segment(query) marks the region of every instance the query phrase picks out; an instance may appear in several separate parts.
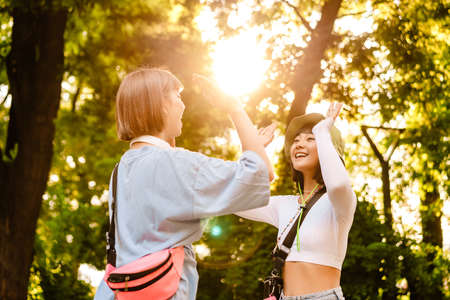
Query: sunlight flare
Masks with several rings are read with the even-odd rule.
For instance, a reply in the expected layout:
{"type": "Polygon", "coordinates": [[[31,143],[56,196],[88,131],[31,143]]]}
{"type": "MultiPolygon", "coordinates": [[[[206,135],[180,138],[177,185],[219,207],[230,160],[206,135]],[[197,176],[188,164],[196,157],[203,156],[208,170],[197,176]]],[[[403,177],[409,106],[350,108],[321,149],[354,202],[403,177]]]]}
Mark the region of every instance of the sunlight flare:
{"type": "Polygon", "coordinates": [[[213,70],[214,76],[220,87],[227,93],[234,96],[242,96],[250,93],[258,88],[264,80],[266,72],[270,63],[265,57],[266,46],[256,40],[256,33],[251,32],[247,32],[231,38],[218,41],[211,56],[213,60],[213,70]]]}

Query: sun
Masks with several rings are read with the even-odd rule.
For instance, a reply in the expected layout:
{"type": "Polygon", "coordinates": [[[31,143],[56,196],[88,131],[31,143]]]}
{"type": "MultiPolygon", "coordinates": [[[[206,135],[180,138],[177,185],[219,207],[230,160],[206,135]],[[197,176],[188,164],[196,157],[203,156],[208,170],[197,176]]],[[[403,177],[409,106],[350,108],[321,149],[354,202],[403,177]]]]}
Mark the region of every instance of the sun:
{"type": "Polygon", "coordinates": [[[264,80],[266,72],[270,63],[265,57],[266,46],[262,43],[257,41],[256,33],[250,32],[246,32],[231,38],[217,41],[211,55],[213,62],[212,68],[214,76],[220,87],[227,93],[234,96],[243,96],[249,94],[260,86],[264,80]]]}

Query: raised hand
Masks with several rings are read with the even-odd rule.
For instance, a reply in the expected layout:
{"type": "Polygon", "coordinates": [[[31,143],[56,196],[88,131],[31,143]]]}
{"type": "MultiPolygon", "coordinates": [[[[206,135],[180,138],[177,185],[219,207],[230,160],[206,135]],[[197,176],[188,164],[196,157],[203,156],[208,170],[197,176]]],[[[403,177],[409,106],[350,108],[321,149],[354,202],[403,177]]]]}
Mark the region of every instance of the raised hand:
{"type": "Polygon", "coordinates": [[[340,112],[343,105],[343,103],[335,102],[331,102],[327,112],[326,118],[331,118],[332,120],[332,124],[333,124],[340,112]]]}
{"type": "Polygon", "coordinates": [[[317,128],[324,127],[328,129],[329,131],[333,125],[340,112],[343,105],[343,103],[335,102],[331,102],[326,115],[326,118],[318,123],[313,127],[317,128]]]}
{"type": "Polygon", "coordinates": [[[242,151],[253,151],[263,159],[268,169],[270,182],[274,176],[273,169],[270,161],[258,136],[257,131],[244,109],[242,108],[237,100],[224,94],[218,87],[216,83],[204,76],[195,73],[192,80],[202,88],[202,93],[206,96],[208,101],[214,106],[221,109],[229,114],[237,130],[242,146],[242,151]]]}
{"type": "Polygon", "coordinates": [[[232,97],[226,94],[220,89],[215,81],[205,76],[198,74],[194,73],[192,78],[194,82],[200,86],[202,93],[212,105],[218,108],[227,112],[233,111],[235,109],[240,107],[238,101],[232,97]]]}
{"type": "Polygon", "coordinates": [[[258,129],[258,136],[264,147],[266,147],[273,141],[274,137],[274,132],[277,126],[276,123],[273,123],[269,125],[269,126],[258,129]]]}

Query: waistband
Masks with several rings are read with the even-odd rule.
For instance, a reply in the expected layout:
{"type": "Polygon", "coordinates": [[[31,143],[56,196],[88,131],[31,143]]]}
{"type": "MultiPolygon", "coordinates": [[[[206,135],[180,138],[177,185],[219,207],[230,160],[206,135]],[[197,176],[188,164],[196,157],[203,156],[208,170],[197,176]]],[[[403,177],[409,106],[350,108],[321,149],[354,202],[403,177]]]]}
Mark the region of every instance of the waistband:
{"type": "Polygon", "coordinates": [[[343,300],[344,298],[342,290],[340,286],[335,288],[327,290],[299,296],[285,296],[283,292],[281,293],[280,300],[298,300],[311,299],[317,300],[324,299],[322,300],[335,299],[343,300]]]}

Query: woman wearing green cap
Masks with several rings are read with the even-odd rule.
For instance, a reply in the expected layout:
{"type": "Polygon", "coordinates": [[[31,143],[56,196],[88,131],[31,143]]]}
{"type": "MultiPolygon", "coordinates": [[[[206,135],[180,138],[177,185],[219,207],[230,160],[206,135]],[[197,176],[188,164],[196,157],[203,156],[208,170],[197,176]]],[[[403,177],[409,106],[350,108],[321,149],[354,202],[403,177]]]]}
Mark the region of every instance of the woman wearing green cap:
{"type": "MultiPolygon", "coordinates": [[[[340,111],[342,104],[332,103],[325,117],[316,113],[302,115],[291,120],[286,131],[285,142],[285,152],[291,164],[293,175],[293,179],[298,187],[299,195],[272,196],[268,206],[241,212],[236,215],[249,219],[268,223],[278,228],[277,247],[282,248],[282,243],[292,226],[296,226],[295,222],[302,211],[301,206],[306,204],[317,192],[321,195],[310,210],[298,230],[297,235],[290,249],[286,249],[287,255],[283,269],[283,290],[279,299],[291,300],[308,299],[344,299],[340,284],[341,267],[346,253],[348,234],[351,227],[356,206],[356,197],[352,189],[350,179],[343,162],[344,144],[339,131],[333,124],[340,111]]],[[[261,134],[261,138],[266,140],[266,144],[270,143],[273,134],[269,131],[261,134]]]]}

